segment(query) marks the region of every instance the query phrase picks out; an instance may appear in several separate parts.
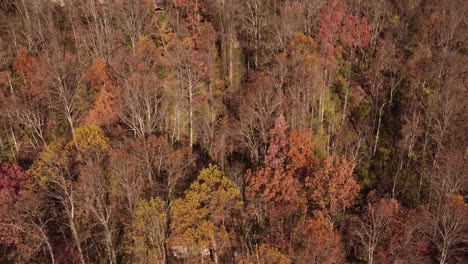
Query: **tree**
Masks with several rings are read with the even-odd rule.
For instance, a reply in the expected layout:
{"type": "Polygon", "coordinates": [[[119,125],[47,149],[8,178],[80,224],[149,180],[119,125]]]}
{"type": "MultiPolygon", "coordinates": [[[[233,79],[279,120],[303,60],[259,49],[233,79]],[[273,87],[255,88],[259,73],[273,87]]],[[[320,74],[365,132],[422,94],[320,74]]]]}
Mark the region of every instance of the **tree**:
{"type": "Polygon", "coordinates": [[[122,206],[126,211],[129,216],[133,215],[145,193],[145,176],[140,167],[142,166],[133,153],[134,149],[129,142],[124,142],[124,143],[114,148],[110,156],[110,163],[109,168],[112,179],[115,185],[115,195],[119,197],[122,206]]]}
{"type": "Polygon", "coordinates": [[[18,216],[15,209],[19,204],[20,196],[20,192],[24,190],[31,178],[29,174],[25,173],[18,165],[6,164],[1,166],[0,167],[0,197],[3,201],[0,205],[0,244],[3,249],[4,247],[5,260],[9,259],[10,261],[16,258],[19,260],[22,254],[19,252],[15,252],[15,247],[18,249],[24,248],[23,256],[27,256],[30,250],[27,244],[26,232],[21,232],[22,228],[18,225],[18,216]]]}
{"type": "Polygon", "coordinates": [[[319,98],[323,82],[323,77],[321,67],[320,55],[318,53],[318,45],[314,39],[301,33],[296,33],[288,45],[286,50],[275,58],[275,68],[279,68],[277,78],[279,83],[284,83],[286,102],[290,105],[286,112],[292,128],[299,129],[312,129],[316,121],[320,119],[321,107],[323,107],[319,98]]]}
{"type": "Polygon", "coordinates": [[[55,7],[60,7],[60,3],[41,0],[36,2],[33,4],[23,0],[15,0],[14,4],[9,1],[11,5],[14,5],[14,8],[18,15],[12,22],[10,30],[17,30],[11,37],[15,47],[22,45],[27,45],[28,50],[34,53],[38,53],[48,49],[55,45],[57,49],[60,41],[60,31],[53,22],[54,15],[58,15],[53,11],[56,11],[55,7]]]}
{"type": "Polygon", "coordinates": [[[54,55],[49,58],[48,69],[46,76],[46,85],[50,88],[49,91],[52,98],[54,98],[52,107],[56,109],[62,114],[69,126],[72,137],[74,137],[76,124],[81,114],[83,105],[79,103],[82,98],[78,95],[81,87],[81,79],[78,72],[72,67],[77,63],[76,58],[73,54],[66,52],[62,56],[58,55],[54,55]]]}
{"type": "MultiPolygon", "coordinates": [[[[365,18],[360,18],[350,13],[346,4],[340,0],[330,0],[323,7],[321,11],[321,17],[319,23],[319,30],[317,38],[320,40],[320,53],[324,67],[325,87],[329,87],[329,82],[333,79],[334,67],[339,66],[338,62],[343,59],[343,54],[350,53],[350,61],[354,60],[354,50],[358,48],[364,48],[368,46],[371,39],[369,26],[365,18]],[[349,52],[345,51],[349,48],[349,52]]],[[[343,116],[341,124],[343,125],[345,120],[348,103],[349,83],[350,74],[348,69],[345,86],[345,96],[343,106],[343,116]]],[[[320,122],[323,123],[323,105],[321,115],[320,122]]],[[[324,93],[321,94],[322,102],[324,102],[324,93]]]]}
{"type": "Polygon", "coordinates": [[[293,247],[295,256],[296,256],[298,263],[343,263],[345,260],[345,254],[340,235],[333,227],[323,214],[319,214],[314,218],[300,221],[294,231],[293,247]]]}
{"type": "Polygon", "coordinates": [[[46,135],[47,119],[49,112],[45,101],[47,93],[44,79],[47,72],[44,62],[28,53],[25,48],[20,48],[13,63],[13,68],[17,75],[21,76],[22,85],[14,85],[15,81],[11,79],[8,72],[8,80],[10,88],[10,103],[6,102],[4,111],[10,120],[10,129],[15,132],[18,131],[18,139],[25,137],[33,148],[38,148],[42,146],[46,143],[46,135]],[[19,86],[15,92],[16,86],[19,86]]]}
{"type": "MultiPolygon", "coordinates": [[[[190,148],[195,144],[197,127],[196,118],[198,107],[202,101],[207,100],[210,114],[214,114],[214,118],[217,118],[212,109],[213,103],[207,98],[213,95],[213,85],[216,75],[216,69],[215,64],[218,53],[215,47],[215,32],[211,23],[205,20],[201,13],[206,9],[202,2],[191,0],[181,0],[176,2],[176,6],[181,12],[183,18],[186,23],[179,28],[180,34],[169,43],[167,50],[168,54],[173,58],[169,64],[176,79],[181,93],[177,101],[181,103],[180,106],[184,108],[188,116],[188,136],[190,148]],[[205,88],[207,93],[203,95],[205,88]]],[[[209,116],[209,120],[213,121],[213,116],[209,116]]],[[[181,110],[176,109],[178,113],[181,110]]]]}
{"type": "Polygon", "coordinates": [[[207,61],[207,54],[203,53],[203,51],[198,49],[195,37],[189,37],[182,38],[182,40],[178,40],[173,43],[172,53],[174,58],[173,65],[174,72],[178,79],[183,92],[183,96],[188,100],[187,105],[188,117],[189,143],[192,148],[195,141],[195,137],[194,133],[195,129],[194,121],[195,105],[197,101],[197,96],[199,96],[202,88],[202,86],[207,79],[209,70],[207,61]]]}
{"type": "Polygon", "coordinates": [[[438,170],[434,172],[433,183],[431,187],[432,196],[431,207],[436,210],[440,205],[445,203],[449,197],[463,193],[466,189],[468,185],[468,176],[466,172],[468,168],[468,164],[466,162],[466,156],[464,149],[459,149],[457,148],[446,152],[443,159],[441,158],[438,162],[444,163],[444,165],[438,166],[438,170]]]}
{"type": "MultiPolygon", "coordinates": [[[[270,238],[279,247],[284,249],[288,243],[291,226],[288,219],[304,206],[304,194],[300,183],[294,170],[288,170],[288,153],[290,146],[288,135],[288,125],[282,115],[277,118],[274,128],[270,132],[270,144],[268,149],[264,167],[259,169],[254,173],[248,171],[246,177],[247,184],[246,189],[246,197],[250,202],[250,208],[257,221],[261,223],[267,218],[267,222],[272,233],[270,238]]],[[[295,169],[294,164],[290,167],[295,169]]]]}
{"type": "MultiPolygon", "coordinates": [[[[76,129],[75,138],[66,144],[59,141],[53,143],[44,148],[29,170],[29,173],[38,179],[43,190],[48,196],[59,204],[64,213],[66,224],[70,231],[77,251],[78,258],[81,263],[85,263],[85,255],[82,244],[85,238],[83,231],[87,225],[81,221],[88,208],[100,223],[107,231],[106,242],[109,247],[111,242],[109,235],[110,229],[108,225],[112,211],[107,208],[106,191],[107,185],[102,185],[102,174],[95,174],[96,170],[102,169],[97,162],[104,157],[109,149],[108,144],[108,140],[104,135],[102,130],[95,126],[84,126],[76,129]],[[79,167],[77,162],[82,162],[90,171],[79,176],[79,167]],[[81,178],[82,175],[85,178],[89,177],[87,181],[81,178]],[[81,188],[88,189],[84,193],[81,188]],[[89,188],[84,188],[87,184],[89,188]]],[[[111,256],[113,252],[108,252],[111,256]]]]}
{"type": "Polygon", "coordinates": [[[77,181],[77,195],[82,209],[90,213],[99,226],[103,229],[102,234],[108,257],[110,263],[117,263],[117,258],[114,246],[115,234],[114,219],[113,217],[116,212],[116,205],[113,198],[112,185],[112,179],[107,171],[108,165],[108,157],[110,149],[109,140],[104,133],[99,127],[92,125],[78,127],[76,130],[74,143],[76,147],[78,161],[80,161],[79,174],[77,181]]]}
{"type": "Polygon", "coordinates": [[[123,42],[123,36],[117,32],[117,27],[114,21],[119,21],[115,10],[120,10],[120,5],[118,1],[111,2],[116,6],[113,8],[109,8],[109,2],[84,0],[78,4],[70,3],[66,3],[70,8],[69,19],[72,20],[72,31],[77,49],[77,53],[81,56],[89,56],[93,58],[104,58],[108,61],[116,50],[119,44],[123,42]]]}
{"type": "Polygon", "coordinates": [[[93,107],[86,118],[86,122],[90,124],[102,125],[103,126],[108,126],[114,123],[118,120],[117,104],[115,96],[111,93],[105,89],[101,89],[98,93],[96,101],[93,107]]]}
{"type": "Polygon", "coordinates": [[[379,0],[377,1],[373,1],[364,7],[362,10],[369,23],[370,30],[369,53],[370,55],[374,53],[377,48],[378,43],[380,39],[380,35],[387,27],[388,29],[391,19],[391,5],[387,1],[383,0],[379,0]]]}
{"type": "Polygon", "coordinates": [[[14,135],[20,140],[25,139],[34,149],[38,149],[46,144],[48,123],[48,117],[49,113],[45,110],[47,106],[44,101],[44,97],[40,96],[33,99],[25,97],[20,97],[12,96],[9,104],[5,104],[4,112],[9,121],[9,128],[11,132],[18,135],[14,135]]]}
{"type": "Polygon", "coordinates": [[[109,70],[104,59],[100,58],[96,58],[98,59],[95,59],[89,70],[87,75],[87,79],[89,82],[91,87],[96,90],[100,90],[106,88],[111,91],[112,91],[116,88],[114,84],[114,82],[109,74],[109,70]]]}
{"type": "Polygon", "coordinates": [[[239,213],[242,206],[240,190],[228,179],[223,174],[217,166],[211,165],[209,167],[201,171],[196,180],[185,193],[184,198],[180,198],[175,201],[171,211],[172,215],[172,225],[171,229],[172,233],[171,242],[172,247],[180,246],[185,247],[191,257],[201,256],[201,260],[203,263],[203,251],[209,248],[212,253],[212,257],[215,263],[220,262],[219,258],[223,252],[229,245],[232,228],[235,223],[233,216],[237,213],[239,213]]]}
{"type": "Polygon", "coordinates": [[[367,22],[365,18],[359,18],[349,13],[347,5],[340,0],[330,0],[323,8],[321,12],[322,15],[319,24],[319,29],[318,38],[321,43],[321,51],[324,65],[329,65],[335,61],[335,56],[341,57],[344,52],[344,49],[348,47],[354,48],[357,47],[366,47],[370,40],[370,30],[367,22]]]}
{"type": "Polygon", "coordinates": [[[166,214],[165,204],[163,200],[159,198],[150,198],[150,200],[142,200],[136,209],[133,216],[127,237],[129,241],[128,251],[130,251],[134,257],[134,261],[149,263],[166,263],[166,214]]]}
{"type": "Polygon", "coordinates": [[[15,59],[13,63],[13,68],[18,74],[22,76],[27,95],[30,96],[37,95],[44,90],[42,77],[43,78],[45,71],[45,69],[43,65],[38,59],[31,56],[25,48],[20,48],[15,59]]]}
{"type": "Polygon", "coordinates": [[[11,261],[27,261],[46,247],[48,256],[51,263],[55,263],[55,255],[52,246],[51,238],[48,231],[48,224],[51,220],[48,202],[40,191],[36,189],[32,177],[17,165],[4,165],[0,167],[0,197],[2,200],[0,207],[0,246],[13,249],[13,252],[7,252],[5,257],[11,261]]]}
{"type": "Polygon", "coordinates": [[[200,23],[203,19],[201,12],[205,10],[205,8],[203,3],[196,0],[176,0],[175,3],[177,7],[181,10],[183,15],[185,16],[185,20],[187,24],[187,28],[192,31],[195,32],[200,23]]]}
{"type": "Polygon", "coordinates": [[[283,254],[277,249],[267,244],[261,244],[257,249],[256,256],[256,260],[260,263],[264,264],[268,263],[277,264],[288,264],[292,263],[292,262],[289,257],[283,254]]]}
{"type": "Polygon", "coordinates": [[[76,189],[76,175],[74,172],[74,165],[72,153],[70,146],[61,142],[54,142],[44,148],[29,170],[28,172],[39,180],[43,189],[50,198],[57,201],[64,213],[66,224],[70,230],[73,241],[77,251],[77,255],[80,263],[85,264],[85,259],[82,244],[80,225],[78,220],[82,211],[78,205],[76,189]]]}
{"type": "Polygon", "coordinates": [[[181,147],[169,146],[168,142],[164,140],[160,140],[160,144],[157,145],[158,149],[156,154],[154,166],[156,167],[158,171],[157,176],[164,186],[162,196],[166,198],[167,205],[171,205],[180,191],[180,187],[187,176],[193,168],[194,158],[191,153],[191,149],[188,147],[181,147]]]}
{"type": "Polygon", "coordinates": [[[167,107],[169,103],[166,91],[166,83],[164,63],[164,59],[161,55],[161,50],[153,41],[146,37],[141,37],[137,43],[133,51],[121,51],[110,64],[116,80],[116,85],[120,87],[119,91],[115,94],[121,121],[138,137],[157,132],[163,132],[162,128],[169,109],[167,107]]]}
{"type": "Polygon", "coordinates": [[[312,142],[313,133],[306,130],[291,130],[289,137],[289,148],[287,154],[289,162],[287,166],[287,169],[294,172],[297,178],[302,182],[314,172],[317,168],[319,164],[319,161],[315,153],[315,145],[313,141],[312,142]]]}
{"type": "Polygon", "coordinates": [[[300,205],[300,187],[299,183],[292,173],[286,170],[286,166],[289,143],[287,133],[288,126],[283,116],[279,116],[276,121],[275,126],[270,132],[270,144],[268,149],[264,167],[254,173],[248,172],[246,177],[247,182],[246,193],[248,199],[254,201],[259,198],[265,208],[265,213],[272,214],[272,217],[286,216],[296,211],[300,205]],[[285,189],[281,186],[289,186],[285,189]]]}
{"type": "Polygon", "coordinates": [[[196,131],[198,132],[199,142],[202,147],[206,150],[211,157],[215,158],[218,154],[214,145],[218,144],[222,145],[224,137],[220,136],[225,132],[226,128],[225,120],[226,112],[225,104],[223,102],[223,98],[225,98],[225,82],[221,79],[218,62],[219,58],[216,43],[217,40],[214,27],[210,24],[206,24],[202,27],[200,27],[199,32],[203,37],[199,42],[199,49],[206,54],[207,74],[207,82],[197,99],[199,103],[198,112],[198,118],[195,118],[197,124],[196,131]]]}
{"type": "Polygon", "coordinates": [[[164,92],[160,80],[155,75],[144,75],[136,73],[130,76],[125,82],[122,94],[120,98],[120,102],[122,110],[120,116],[123,122],[133,131],[136,136],[141,137],[152,133],[158,131],[164,110],[162,102],[164,97],[164,92]]]}
{"type": "Polygon", "coordinates": [[[71,145],[72,142],[69,143],[69,147],[75,147],[81,161],[98,161],[105,158],[110,148],[109,145],[109,140],[104,134],[102,129],[94,125],[86,125],[79,127],[76,131],[75,137],[73,141],[73,145],[71,145]]]}
{"type": "Polygon", "coordinates": [[[50,202],[42,191],[37,186],[29,187],[21,192],[16,203],[14,209],[9,211],[14,217],[14,222],[7,226],[25,234],[24,236],[23,246],[17,249],[22,252],[22,254],[34,256],[33,254],[37,254],[41,251],[45,251],[48,256],[43,256],[46,260],[53,264],[55,264],[57,252],[55,252],[53,241],[53,232],[50,228],[50,223],[53,222],[53,214],[50,202]]]}
{"type": "Polygon", "coordinates": [[[88,75],[88,80],[91,86],[97,93],[96,100],[86,119],[87,123],[99,125],[108,126],[112,124],[118,120],[118,110],[117,99],[118,91],[108,73],[105,61],[102,59],[96,59],[90,69],[88,75]]]}
{"type": "Polygon", "coordinates": [[[152,135],[145,138],[136,139],[123,148],[128,152],[128,160],[126,161],[131,167],[136,166],[131,170],[135,169],[145,180],[145,185],[141,187],[153,195],[157,195],[164,198],[169,202],[173,200],[176,196],[177,187],[184,178],[188,176],[191,170],[193,162],[193,157],[191,153],[190,147],[181,145],[171,144],[165,137],[157,137],[152,135]]]}
{"type": "Polygon", "coordinates": [[[5,191],[11,191],[17,194],[25,187],[25,185],[30,178],[30,175],[23,171],[23,169],[17,165],[6,164],[1,166],[0,167],[0,190],[5,191]]]}
{"type": "Polygon", "coordinates": [[[240,99],[240,104],[239,109],[242,109],[239,114],[239,140],[242,146],[247,149],[251,159],[256,162],[264,161],[268,145],[268,138],[270,129],[275,125],[275,121],[281,108],[282,103],[282,91],[275,88],[274,81],[271,77],[265,74],[259,73],[252,76],[252,81],[245,92],[240,99]]]}
{"type": "Polygon", "coordinates": [[[321,210],[329,220],[332,225],[334,224],[340,214],[347,208],[351,207],[359,194],[360,186],[354,178],[352,174],[354,168],[353,164],[345,159],[335,156],[330,156],[324,160],[319,170],[308,178],[306,184],[310,191],[309,198],[314,206],[321,210]]]}
{"type": "Polygon", "coordinates": [[[458,195],[455,195],[448,198],[447,200],[435,214],[433,218],[432,223],[434,229],[434,233],[432,240],[439,252],[438,260],[440,264],[448,263],[455,254],[458,248],[456,247],[461,243],[465,243],[467,240],[467,234],[468,226],[465,219],[468,217],[468,208],[462,197],[458,195]]]}
{"type": "Polygon", "coordinates": [[[268,44],[272,44],[273,42],[272,38],[270,38],[272,29],[268,26],[268,22],[272,15],[274,6],[269,3],[271,1],[263,0],[243,0],[236,5],[234,14],[239,34],[239,38],[243,47],[245,48],[248,61],[247,68],[255,70],[264,65],[267,60],[265,55],[269,50],[268,44]]]}
{"type": "Polygon", "coordinates": [[[374,263],[374,257],[378,246],[382,245],[385,247],[386,245],[382,244],[386,235],[388,235],[393,223],[397,219],[400,209],[400,205],[396,199],[382,199],[374,204],[369,204],[364,217],[359,223],[357,231],[356,229],[356,234],[362,246],[365,253],[365,258],[369,264],[374,263]]]}
{"type": "Polygon", "coordinates": [[[220,44],[220,59],[219,68],[221,76],[227,79],[227,86],[229,91],[237,91],[240,85],[241,79],[243,76],[243,67],[241,59],[242,55],[242,52],[238,38],[236,28],[238,26],[236,22],[237,17],[235,13],[237,8],[242,7],[237,1],[227,0],[229,1],[206,1],[205,5],[206,7],[206,16],[210,18],[214,28],[216,29],[217,37],[220,44]]]}
{"type": "Polygon", "coordinates": [[[128,1],[117,2],[117,12],[116,16],[119,23],[119,28],[122,32],[126,38],[129,38],[131,43],[131,47],[134,48],[139,39],[143,36],[151,34],[153,29],[150,25],[154,24],[154,11],[156,8],[155,4],[149,1],[132,0],[128,1]]]}
{"type": "Polygon", "coordinates": [[[178,17],[168,16],[159,16],[159,42],[162,50],[167,63],[167,67],[161,71],[166,76],[169,83],[167,91],[168,98],[171,102],[166,120],[168,131],[171,135],[171,141],[179,141],[187,139],[191,147],[197,143],[206,150],[210,152],[211,145],[215,138],[214,134],[223,106],[220,101],[223,84],[219,79],[219,74],[217,60],[218,54],[215,31],[211,23],[203,18],[204,3],[197,1],[174,1],[175,11],[178,17]],[[171,22],[175,28],[170,28],[171,22]]]}

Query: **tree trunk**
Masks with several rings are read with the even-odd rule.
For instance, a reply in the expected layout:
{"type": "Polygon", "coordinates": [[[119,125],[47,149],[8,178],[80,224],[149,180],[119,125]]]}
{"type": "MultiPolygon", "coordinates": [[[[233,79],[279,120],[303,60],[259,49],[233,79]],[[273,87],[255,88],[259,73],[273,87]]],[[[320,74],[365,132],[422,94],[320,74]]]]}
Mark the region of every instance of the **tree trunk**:
{"type": "Polygon", "coordinates": [[[153,175],[151,158],[149,152],[147,142],[145,137],[144,142],[144,148],[146,168],[146,172],[148,180],[148,182],[150,186],[151,194],[154,194],[155,190],[155,187],[153,181],[153,175]]]}
{"type": "Polygon", "coordinates": [[[192,92],[193,88],[191,83],[189,83],[189,134],[190,146],[192,149],[193,145],[193,94],[192,92]]]}
{"type": "Polygon", "coordinates": [[[106,224],[105,229],[106,243],[106,247],[108,252],[109,258],[111,264],[116,264],[117,262],[115,251],[114,251],[112,243],[112,236],[109,229],[106,224]]]}
{"type": "Polygon", "coordinates": [[[440,262],[438,263],[442,264],[445,264],[446,262],[447,256],[447,252],[445,244],[444,246],[441,253],[440,262]]]}
{"type": "Polygon", "coordinates": [[[52,247],[50,243],[48,238],[43,233],[45,243],[46,243],[47,248],[50,256],[51,262],[53,264],[55,264],[55,258],[52,247]]]}
{"type": "Polygon", "coordinates": [[[385,102],[381,107],[379,111],[379,116],[377,129],[375,139],[373,151],[373,155],[375,155],[378,143],[380,133],[381,121],[382,117],[382,113],[383,109],[386,104],[385,102]]]}
{"type": "Polygon", "coordinates": [[[373,249],[369,249],[368,256],[368,264],[373,264],[373,249]]]}
{"type": "Polygon", "coordinates": [[[229,80],[230,86],[229,86],[232,92],[233,86],[233,70],[234,72],[233,65],[233,46],[231,34],[229,34],[229,41],[228,45],[229,53],[228,57],[229,63],[229,80]]]}
{"type": "Polygon", "coordinates": [[[69,223],[73,238],[75,242],[78,253],[78,254],[80,261],[81,264],[85,264],[84,256],[83,253],[77,231],[72,217],[69,216],[69,223]]]}
{"type": "Polygon", "coordinates": [[[213,258],[214,263],[217,264],[219,263],[218,258],[217,249],[216,242],[213,236],[212,237],[212,242],[213,248],[212,252],[213,258]]]}
{"type": "Polygon", "coordinates": [[[76,148],[77,150],[78,148],[78,147],[75,136],[75,132],[73,119],[70,112],[66,111],[66,118],[69,124],[72,136],[72,139],[76,148]]]}
{"type": "Polygon", "coordinates": [[[349,91],[349,82],[347,79],[346,87],[345,98],[343,110],[343,114],[341,126],[342,128],[344,124],[346,119],[347,113],[346,115],[348,101],[349,91]]]}
{"type": "Polygon", "coordinates": [[[394,176],[393,181],[392,193],[392,197],[395,198],[396,194],[396,187],[398,178],[398,174],[399,174],[403,166],[403,157],[400,157],[399,167],[398,168],[394,176]]]}

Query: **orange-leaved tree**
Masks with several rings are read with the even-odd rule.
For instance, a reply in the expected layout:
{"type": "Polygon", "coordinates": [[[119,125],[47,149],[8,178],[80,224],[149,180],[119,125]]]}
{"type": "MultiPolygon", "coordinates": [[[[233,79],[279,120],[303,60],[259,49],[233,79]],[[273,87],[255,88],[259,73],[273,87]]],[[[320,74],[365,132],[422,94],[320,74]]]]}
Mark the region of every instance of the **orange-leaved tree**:
{"type": "Polygon", "coordinates": [[[354,164],[347,160],[336,156],[327,157],[320,166],[320,169],[306,180],[306,184],[309,190],[308,193],[308,197],[312,205],[324,213],[332,225],[333,225],[341,213],[347,208],[351,207],[354,203],[359,194],[360,187],[358,183],[354,178],[352,174],[354,168],[354,164]]]}
{"type": "Polygon", "coordinates": [[[284,249],[287,247],[291,231],[294,225],[292,218],[297,217],[305,205],[305,195],[304,190],[300,182],[311,169],[314,160],[313,145],[310,139],[310,133],[300,132],[294,131],[290,132],[284,117],[281,114],[277,119],[274,127],[270,132],[270,141],[264,166],[254,173],[248,170],[247,177],[246,196],[250,203],[249,207],[250,211],[261,225],[265,222],[270,230],[271,234],[269,242],[273,243],[277,246],[284,249]]]}
{"type": "Polygon", "coordinates": [[[30,55],[26,48],[20,48],[15,59],[13,63],[13,67],[16,73],[21,76],[26,89],[25,90],[26,95],[29,96],[37,95],[42,92],[43,92],[44,88],[43,78],[45,74],[45,68],[43,64],[36,58],[30,55]]]}
{"type": "Polygon", "coordinates": [[[86,119],[87,123],[106,126],[118,121],[118,106],[116,101],[118,93],[113,81],[109,75],[105,60],[101,58],[95,60],[88,73],[88,80],[92,88],[97,91],[96,100],[86,119]]]}
{"type": "Polygon", "coordinates": [[[295,212],[301,204],[301,187],[298,181],[291,172],[287,168],[289,142],[288,141],[288,126],[283,116],[279,116],[276,121],[275,126],[270,132],[270,141],[264,166],[254,173],[248,170],[246,178],[247,182],[246,192],[247,198],[254,204],[260,202],[254,207],[255,213],[259,218],[268,217],[275,219],[284,218],[295,212]]]}
{"type": "Polygon", "coordinates": [[[294,255],[296,256],[298,263],[321,263],[326,264],[339,263],[343,263],[345,258],[345,254],[340,234],[333,227],[323,214],[319,213],[316,218],[300,221],[294,231],[294,237],[293,241],[294,247],[294,255]]]}

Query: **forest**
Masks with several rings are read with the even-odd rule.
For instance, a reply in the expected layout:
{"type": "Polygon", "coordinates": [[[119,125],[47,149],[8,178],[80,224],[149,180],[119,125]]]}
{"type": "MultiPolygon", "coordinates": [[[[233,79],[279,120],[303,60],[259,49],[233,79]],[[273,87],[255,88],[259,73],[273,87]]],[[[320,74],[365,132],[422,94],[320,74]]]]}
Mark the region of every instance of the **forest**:
{"type": "Polygon", "coordinates": [[[130,263],[341,264],[468,263],[468,1],[462,0],[0,0],[0,263],[130,263]]]}

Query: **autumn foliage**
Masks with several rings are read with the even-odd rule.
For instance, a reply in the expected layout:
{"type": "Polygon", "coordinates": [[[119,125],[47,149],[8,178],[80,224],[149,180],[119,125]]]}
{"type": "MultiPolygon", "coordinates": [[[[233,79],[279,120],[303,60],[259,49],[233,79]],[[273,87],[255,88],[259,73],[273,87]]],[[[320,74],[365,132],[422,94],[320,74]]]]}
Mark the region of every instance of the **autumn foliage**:
{"type": "Polygon", "coordinates": [[[16,72],[17,73],[22,76],[25,86],[24,88],[26,93],[30,95],[37,95],[42,92],[44,88],[42,83],[44,82],[43,77],[45,73],[45,69],[41,61],[36,58],[30,54],[25,48],[18,49],[18,53],[13,63],[13,67],[16,72]]]}
{"type": "Polygon", "coordinates": [[[370,41],[370,28],[365,18],[360,18],[350,13],[346,3],[341,0],[332,0],[327,2],[321,11],[322,15],[319,24],[319,30],[318,39],[321,41],[322,53],[325,64],[329,64],[335,60],[335,56],[341,57],[347,48],[352,47],[366,47],[370,41]]]}
{"type": "Polygon", "coordinates": [[[467,69],[468,1],[458,0],[356,0],[34,0],[0,0],[0,263],[153,263],[332,264],[467,263],[468,153],[467,69]]]}
{"type": "Polygon", "coordinates": [[[299,263],[339,263],[343,262],[345,258],[344,247],[342,243],[340,234],[336,231],[330,223],[322,214],[318,214],[316,217],[308,220],[303,220],[299,222],[294,232],[295,254],[299,263]]]}
{"type": "Polygon", "coordinates": [[[310,198],[313,204],[317,205],[319,209],[323,211],[328,218],[333,222],[339,213],[352,206],[359,194],[359,185],[352,175],[353,168],[353,164],[346,160],[335,156],[332,156],[325,159],[322,166],[313,176],[308,178],[306,184],[309,189],[310,198]]]}
{"type": "Polygon", "coordinates": [[[185,246],[188,250],[188,254],[195,258],[199,256],[203,259],[203,249],[210,248],[213,252],[213,257],[217,259],[222,252],[229,246],[230,236],[237,221],[233,218],[235,214],[240,212],[242,205],[240,198],[240,191],[231,181],[224,176],[217,166],[212,165],[201,171],[196,180],[185,193],[185,198],[176,200],[171,210],[174,225],[172,230],[173,234],[172,243],[175,246],[185,246]]]}
{"type": "Polygon", "coordinates": [[[265,167],[254,174],[251,173],[246,176],[249,183],[247,190],[247,195],[253,199],[256,195],[266,207],[267,213],[273,218],[277,218],[286,217],[298,210],[301,205],[302,192],[299,181],[291,171],[287,169],[288,153],[289,144],[287,135],[288,127],[284,117],[280,116],[276,121],[275,126],[270,132],[270,143],[265,162],[265,167]],[[289,186],[285,189],[283,186],[289,186]]]}

